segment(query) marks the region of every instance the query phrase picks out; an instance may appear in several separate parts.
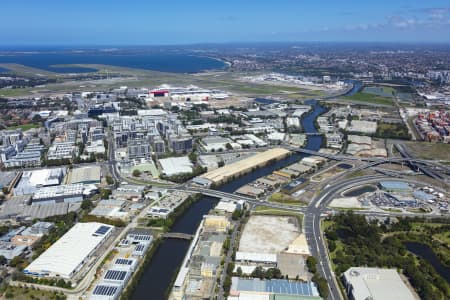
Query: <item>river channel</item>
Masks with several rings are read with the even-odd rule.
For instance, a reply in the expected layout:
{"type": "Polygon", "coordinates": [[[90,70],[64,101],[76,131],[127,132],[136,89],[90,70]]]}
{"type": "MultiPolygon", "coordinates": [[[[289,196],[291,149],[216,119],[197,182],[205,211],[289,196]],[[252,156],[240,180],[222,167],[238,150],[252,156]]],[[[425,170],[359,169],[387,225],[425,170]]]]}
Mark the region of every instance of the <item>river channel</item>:
{"type": "MultiPolygon", "coordinates": [[[[133,294],[132,299],[137,300],[146,299],[159,300],[163,300],[167,297],[166,292],[171,282],[176,275],[178,269],[181,264],[189,246],[189,241],[169,239],[165,239],[160,245],[151,261],[146,268],[140,281],[133,294]]],[[[179,232],[193,234],[196,230],[204,214],[216,205],[218,199],[204,196],[191,206],[176,222],[170,231],[175,232],[179,232]]],[[[271,165],[260,168],[253,172],[247,174],[219,187],[218,190],[229,192],[233,192],[240,187],[261,177],[269,174],[276,170],[293,163],[309,155],[305,154],[293,153],[292,155],[271,165]]],[[[315,100],[305,102],[313,107],[312,111],[302,119],[302,125],[306,133],[317,133],[314,123],[317,117],[327,110],[315,100]]],[[[305,149],[316,151],[320,149],[322,142],[322,138],[319,134],[308,137],[305,149]]]]}

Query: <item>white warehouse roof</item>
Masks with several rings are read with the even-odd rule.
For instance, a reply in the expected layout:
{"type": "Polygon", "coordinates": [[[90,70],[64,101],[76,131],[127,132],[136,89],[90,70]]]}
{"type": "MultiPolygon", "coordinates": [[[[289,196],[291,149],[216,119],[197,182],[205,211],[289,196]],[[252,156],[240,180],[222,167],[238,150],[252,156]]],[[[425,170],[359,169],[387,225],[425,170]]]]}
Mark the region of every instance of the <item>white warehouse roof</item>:
{"type": "Polygon", "coordinates": [[[34,275],[41,275],[54,276],[58,275],[63,278],[70,279],[83,265],[96,248],[105,241],[113,229],[113,226],[95,222],[88,223],[77,223],[65,234],[26,268],[23,273],[34,275]]]}
{"type": "Polygon", "coordinates": [[[258,262],[273,263],[277,263],[277,254],[275,253],[261,253],[247,252],[237,251],[236,254],[236,261],[245,261],[258,262]]]}
{"type": "Polygon", "coordinates": [[[412,300],[416,298],[413,295],[398,273],[396,269],[364,268],[366,267],[350,267],[344,274],[347,285],[351,285],[351,291],[353,299],[359,300],[359,299],[388,300],[412,300]]]}
{"type": "Polygon", "coordinates": [[[181,157],[173,157],[162,159],[159,160],[159,164],[160,163],[163,170],[163,173],[167,175],[168,176],[170,176],[183,173],[191,173],[192,171],[192,163],[188,157],[187,156],[183,156],[181,157]]]}

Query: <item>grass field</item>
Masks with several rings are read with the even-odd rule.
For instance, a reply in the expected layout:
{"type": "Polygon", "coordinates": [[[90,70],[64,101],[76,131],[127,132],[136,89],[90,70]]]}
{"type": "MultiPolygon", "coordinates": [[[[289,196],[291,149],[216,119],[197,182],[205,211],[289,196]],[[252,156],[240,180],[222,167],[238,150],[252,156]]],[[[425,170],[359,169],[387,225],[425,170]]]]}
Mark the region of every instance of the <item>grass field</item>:
{"type": "Polygon", "coordinates": [[[410,134],[409,136],[408,128],[403,123],[399,124],[379,123],[377,127],[376,134],[375,136],[379,138],[385,138],[402,139],[406,139],[404,140],[410,139],[410,134]]]}
{"type": "Polygon", "coordinates": [[[7,286],[4,291],[1,299],[27,300],[35,299],[34,300],[40,299],[45,300],[62,300],[68,298],[64,294],[60,293],[40,290],[33,289],[24,287],[7,286]]]}
{"type": "Polygon", "coordinates": [[[343,97],[343,99],[355,101],[367,104],[371,104],[388,106],[392,106],[394,105],[393,100],[388,98],[379,96],[374,94],[360,92],[353,95],[343,97]]]}
{"type": "Polygon", "coordinates": [[[300,201],[295,199],[288,195],[281,193],[274,193],[269,197],[268,201],[273,202],[286,204],[295,205],[306,205],[306,204],[300,201]]]}
{"type": "Polygon", "coordinates": [[[392,98],[394,95],[396,91],[394,88],[386,86],[368,86],[363,89],[363,93],[371,94],[376,95],[382,97],[392,98]]]}
{"type": "Polygon", "coordinates": [[[5,129],[9,130],[22,129],[24,131],[26,131],[33,128],[38,128],[42,126],[35,124],[22,124],[24,125],[20,125],[8,127],[5,129]]]}
{"type": "MultiPolygon", "coordinates": [[[[412,223],[412,230],[413,232],[422,233],[426,233],[425,229],[430,228],[436,228],[441,226],[445,224],[441,223],[430,223],[426,222],[428,223],[412,223]]],[[[450,245],[450,232],[446,231],[448,232],[437,233],[433,234],[433,238],[434,238],[445,244],[446,244],[448,248],[450,245]]]]}
{"type": "Polygon", "coordinates": [[[64,93],[76,91],[84,91],[86,87],[98,89],[107,89],[123,85],[131,87],[154,87],[163,84],[181,85],[179,86],[194,84],[205,88],[218,89],[240,94],[246,96],[265,96],[274,94],[278,94],[295,99],[305,99],[318,98],[327,95],[326,91],[305,89],[300,87],[278,85],[276,84],[258,84],[243,82],[239,79],[242,74],[226,72],[209,72],[194,74],[171,73],[147,70],[96,64],[82,64],[58,65],[62,67],[75,67],[96,69],[97,72],[88,73],[91,75],[103,75],[108,74],[113,77],[109,79],[95,80],[81,80],[75,81],[67,74],[50,72],[15,64],[4,64],[12,73],[25,76],[44,76],[50,78],[56,78],[59,82],[45,85],[45,87],[41,87],[17,89],[0,89],[0,96],[9,97],[24,96],[46,94],[50,91],[54,93],[64,93]],[[118,74],[123,77],[117,77],[118,74]]]}

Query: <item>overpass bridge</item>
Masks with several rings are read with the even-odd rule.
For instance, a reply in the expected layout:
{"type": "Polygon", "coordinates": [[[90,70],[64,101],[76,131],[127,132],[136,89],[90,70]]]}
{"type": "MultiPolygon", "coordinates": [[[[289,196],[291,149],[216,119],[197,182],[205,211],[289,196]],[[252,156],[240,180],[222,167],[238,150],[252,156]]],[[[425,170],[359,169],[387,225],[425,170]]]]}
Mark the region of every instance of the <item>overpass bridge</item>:
{"type": "Polygon", "coordinates": [[[216,190],[206,188],[183,185],[179,185],[181,186],[178,186],[167,188],[167,190],[175,190],[193,193],[200,193],[204,195],[212,197],[237,201],[243,200],[249,202],[256,201],[258,201],[253,198],[245,196],[232,193],[224,192],[216,190]]]}
{"type": "Polygon", "coordinates": [[[309,136],[319,136],[324,135],[324,133],[316,132],[312,132],[308,133],[304,133],[304,135],[309,136]]]}
{"type": "Polygon", "coordinates": [[[342,161],[346,160],[355,161],[359,161],[373,163],[369,166],[386,163],[412,163],[424,165],[431,167],[439,167],[446,171],[446,172],[450,172],[450,167],[443,165],[436,161],[420,159],[412,157],[405,152],[401,147],[399,151],[402,155],[402,157],[391,157],[387,158],[375,157],[358,157],[346,155],[325,153],[317,151],[285,145],[283,147],[288,150],[301,153],[327,158],[333,160],[342,161]]]}
{"type": "Polygon", "coordinates": [[[192,234],[181,233],[173,232],[168,232],[163,234],[160,236],[163,238],[179,239],[190,240],[194,237],[193,236],[192,234]]]}

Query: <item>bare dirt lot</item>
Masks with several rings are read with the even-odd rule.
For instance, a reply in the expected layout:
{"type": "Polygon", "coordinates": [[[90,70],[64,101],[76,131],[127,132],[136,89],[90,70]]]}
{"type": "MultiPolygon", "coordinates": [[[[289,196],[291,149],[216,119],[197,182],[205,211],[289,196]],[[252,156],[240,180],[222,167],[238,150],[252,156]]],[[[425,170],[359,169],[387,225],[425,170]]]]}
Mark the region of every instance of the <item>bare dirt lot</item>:
{"type": "Polygon", "coordinates": [[[297,237],[300,233],[296,218],[292,217],[278,216],[263,216],[253,215],[249,220],[245,226],[240,242],[239,251],[245,252],[266,253],[277,253],[289,246],[297,237]]]}

